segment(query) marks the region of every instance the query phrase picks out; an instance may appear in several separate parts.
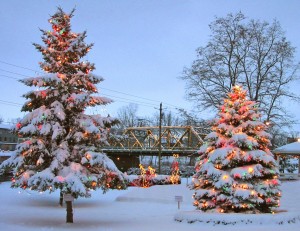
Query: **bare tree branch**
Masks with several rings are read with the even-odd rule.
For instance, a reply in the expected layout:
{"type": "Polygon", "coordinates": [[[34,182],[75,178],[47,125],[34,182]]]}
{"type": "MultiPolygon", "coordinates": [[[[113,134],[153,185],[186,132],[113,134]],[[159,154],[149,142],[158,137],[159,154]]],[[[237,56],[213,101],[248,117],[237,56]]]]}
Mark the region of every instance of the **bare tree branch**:
{"type": "Polygon", "coordinates": [[[258,20],[249,20],[240,12],[236,14],[229,14],[225,17],[216,18],[210,25],[211,33],[210,39],[206,46],[197,48],[197,58],[193,63],[190,68],[185,68],[182,78],[186,84],[186,94],[188,99],[194,101],[196,105],[199,109],[216,109],[222,104],[222,100],[235,84],[239,84],[247,88],[249,100],[257,101],[262,111],[264,119],[268,120],[272,119],[273,122],[281,126],[291,123],[292,119],[288,111],[284,107],[282,102],[288,98],[292,100],[300,102],[300,96],[290,91],[290,86],[298,77],[299,64],[295,64],[294,54],[296,49],[286,40],[285,35],[278,21],[274,20],[271,24],[267,22],[258,20]]]}

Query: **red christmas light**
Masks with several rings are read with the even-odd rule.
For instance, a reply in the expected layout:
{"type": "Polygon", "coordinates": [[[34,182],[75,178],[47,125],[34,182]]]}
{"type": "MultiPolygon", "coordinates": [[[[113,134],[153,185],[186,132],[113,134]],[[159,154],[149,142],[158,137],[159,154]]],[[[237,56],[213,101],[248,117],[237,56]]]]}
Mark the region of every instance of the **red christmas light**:
{"type": "Polygon", "coordinates": [[[41,91],[42,98],[45,98],[47,95],[46,91],[41,91]]]}
{"type": "Polygon", "coordinates": [[[278,185],[278,181],[275,179],[273,179],[272,182],[274,185],[278,185]]]}
{"type": "Polygon", "coordinates": [[[21,125],[20,121],[19,124],[18,122],[16,126],[18,130],[19,129],[20,129],[22,125],[21,125]]]}
{"type": "Polygon", "coordinates": [[[252,160],[252,156],[250,154],[247,159],[248,163],[249,162],[252,160]]]}
{"type": "Polygon", "coordinates": [[[241,178],[241,175],[239,173],[235,173],[237,174],[234,174],[234,178],[241,178]]]}

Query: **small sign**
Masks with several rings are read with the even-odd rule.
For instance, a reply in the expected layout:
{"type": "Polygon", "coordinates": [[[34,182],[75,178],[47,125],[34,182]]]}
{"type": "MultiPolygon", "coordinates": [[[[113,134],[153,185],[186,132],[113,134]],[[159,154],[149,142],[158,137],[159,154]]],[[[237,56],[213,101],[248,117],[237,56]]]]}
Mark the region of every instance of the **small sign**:
{"type": "Polygon", "coordinates": [[[73,202],[74,201],[74,197],[70,194],[64,194],[63,198],[64,196],[64,201],[72,201],[73,202]]]}
{"type": "Polygon", "coordinates": [[[178,202],[183,202],[183,196],[175,196],[175,201],[178,202]]]}
{"type": "Polygon", "coordinates": [[[180,202],[183,202],[183,196],[175,196],[175,201],[178,202],[178,209],[180,209],[180,202]]]}

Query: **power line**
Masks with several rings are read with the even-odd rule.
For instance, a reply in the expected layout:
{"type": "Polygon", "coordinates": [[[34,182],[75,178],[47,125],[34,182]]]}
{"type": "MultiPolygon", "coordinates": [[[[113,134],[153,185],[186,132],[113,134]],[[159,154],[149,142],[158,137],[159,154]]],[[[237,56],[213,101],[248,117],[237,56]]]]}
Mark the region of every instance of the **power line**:
{"type": "Polygon", "coordinates": [[[114,90],[113,90],[106,88],[101,87],[101,89],[102,89],[118,93],[125,95],[134,97],[150,101],[157,102],[161,102],[157,100],[148,99],[148,98],[141,97],[126,93],[114,90]]]}
{"type": "MultiPolygon", "coordinates": [[[[185,109],[180,107],[179,107],[169,103],[157,100],[155,100],[143,97],[130,94],[123,92],[110,89],[101,87],[101,89],[117,93],[133,97],[149,101],[156,102],[161,102],[170,107],[172,107],[175,109],[185,109]]],[[[35,73],[46,74],[36,70],[25,67],[18,65],[17,65],[0,60],[0,64],[1,63],[12,66],[28,70],[35,72],[35,73]]],[[[22,76],[27,77],[29,77],[28,76],[18,73],[9,71],[2,69],[0,69],[1,70],[5,72],[22,76]]],[[[15,79],[19,79],[17,78],[11,77],[3,75],[0,75],[1,76],[8,78],[15,79]]],[[[148,104],[150,103],[144,102],[142,102],[148,104]]],[[[116,97],[118,96],[113,96],[116,97]]]]}
{"type": "Polygon", "coordinates": [[[0,76],[12,79],[19,80],[21,79],[19,78],[13,77],[5,75],[0,75],[0,76]]]}
{"type": "MultiPolygon", "coordinates": [[[[136,96],[131,94],[124,93],[119,91],[113,90],[106,88],[101,87],[101,89],[102,89],[118,93],[125,95],[126,95],[142,99],[155,102],[161,102],[157,100],[148,99],[143,97],[136,96]]],[[[138,102],[140,104],[147,104],[151,105],[156,106],[156,105],[150,103],[137,101],[136,100],[132,100],[116,96],[109,95],[105,94],[102,94],[108,96],[121,99],[128,100],[129,104],[131,102],[138,102]]],[[[13,72],[5,70],[0,68],[1,71],[5,71],[5,72],[14,74],[23,76],[28,77],[28,76],[20,74],[20,73],[13,72]]],[[[0,75],[0,76],[17,80],[20,80],[20,78],[13,77],[5,75],[0,75]]],[[[171,106],[175,108],[177,108],[177,107],[167,103],[164,103],[171,106]]]]}
{"type": "Polygon", "coordinates": [[[175,108],[175,109],[180,108],[176,106],[162,101],[150,99],[134,95],[118,91],[114,90],[113,90],[106,88],[101,87],[101,89],[110,91],[118,93],[129,96],[137,98],[146,100],[154,102],[159,102],[159,103],[161,102],[165,104],[166,105],[168,105],[175,108]]]}
{"type": "MultiPolygon", "coordinates": [[[[101,89],[102,89],[118,93],[134,97],[150,101],[158,102],[162,102],[160,101],[138,96],[126,93],[102,87],[101,89]]],[[[36,73],[45,74],[47,74],[42,72],[26,67],[25,67],[18,65],[10,63],[0,60],[0,64],[1,63],[12,66],[28,70],[35,72],[36,73]]],[[[177,106],[164,102],[163,103],[171,106],[177,108],[177,106]]],[[[20,75],[22,74],[15,73],[14,74],[20,75]]],[[[12,73],[14,72],[9,72],[12,73]]],[[[2,70],[1,68],[0,70],[2,70]]]]}
{"type": "Polygon", "coordinates": [[[41,74],[43,73],[38,71],[25,67],[24,67],[17,65],[5,62],[0,60],[0,64],[1,63],[12,66],[17,67],[23,69],[29,70],[37,73],[41,73],[41,74]]]}
{"type": "Polygon", "coordinates": [[[116,99],[118,100],[114,100],[113,98],[114,102],[120,102],[125,103],[129,104],[127,103],[132,103],[136,104],[140,106],[149,107],[153,108],[153,106],[148,105],[139,103],[135,103],[131,101],[127,101],[116,99]]]}
{"type": "MultiPolygon", "coordinates": [[[[0,104],[4,104],[5,105],[19,107],[23,105],[24,104],[21,104],[9,101],[1,100],[0,99],[0,104]]],[[[116,102],[131,103],[134,101],[127,101],[116,99],[118,100],[116,100],[112,99],[116,102]]],[[[146,104],[140,103],[135,103],[141,106],[149,107],[153,108],[154,107],[146,104]]],[[[97,106],[102,106],[100,105],[99,105],[97,106]]]]}
{"type": "Polygon", "coordinates": [[[21,104],[9,101],[1,100],[0,99],[0,103],[3,104],[14,106],[21,106],[24,104],[21,104]]]}
{"type": "Polygon", "coordinates": [[[120,97],[107,94],[102,94],[104,93],[100,94],[106,96],[120,99],[129,101],[130,102],[135,102],[139,104],[145,104],[143,105],[154,106],[152,107],[157,106],[156,104],[144,102],[133,100],[125,98],[120,97]]]}
{"type": "Polygon", "coordinates": [[[18,75],[26,77],[30,77],[29,76],[18,73],[5,70],[0,68],[0,70],[5,72],[18,75]]]}
{"type": "MultiPolygon", "coordinates": [[[[132,103],[134,103],[142,106],[151,107],[157,106],[156,104],[152,103],[139,101],[131,99],[121,97],[112,95],[104,94],[102,92],[102,95],[105,95],[113,98],[117,98],[118,100],[114,100],[117,102],[132,103]],[[118,99],[122,99],[120,100],[118,99]]],[[[114,92],[120,93],[125,95],[132,96],[138,98],[144,99],[150,101],[150,100],[154,102],[160,102],[156,100],[153,100],[137,96],[136,96],[129,94],[113,90],[106,88],[101,87],[101,89],[102,89],[114,92]]],[[[0,75],[0,76],[17,80],[20,80],[20,78],[13,77],[5,75],[0,75]]],[[[0,69],[1,70],[6,72],[11,73],[18,75],[23,75],[21,76],[29,77],[18,73],[9,71],[2,69],[0,69]]],[[[167,104],[176,109],[179,108],[171,105],[171,104],[167,104]]]]}
{"type": "MultiPolygon", "coordinates": [[[[113,90],[106,88],[101,87],[101,89],[102,89],[118,93],[134,97],[147,100],[156,102],[160,102],[161,101],[153,100],[137,96],[130,94],[124,93],[119,91],[113,90]]],[[[7,63],[0,60],[0,63],[4,63],[9,65],[21,68],[37,72],[35,70],[19,66],[7,63]]],[[[0,68],[0,70],[8,73],[19,75],[23,76],[28,77],[28,76],[18,73],[5,70],[0,68]]],[[[5,75],[0,75],[1,76],[13,79],[19,80],[20,78],[13,77],[5,75]]],[[[120,97],[113,96],[113,97],[120,98],[120,97]]]]}
{"type": "MultiPolygon", "coordinates": [[[[115,102],[129,103],[133,103],[139,105],[139,106],[150,107],[152,108],[158,105],[155,104],[153,103],[139,101],[131,99],[121,97],[107,94],[102,93],[101,95],[99,93],[99,96],[107,96],[112,98],[115,102]]],[[[0,104],[3,104],[13,106],[17,106],[15,105],[10,105],[13,104],[17,104],[17,103],[0,100],[0,104]]],[[[8,76],[0,75],[1,76],[14,79],[19,80],[18,78],[8,76]]]]}

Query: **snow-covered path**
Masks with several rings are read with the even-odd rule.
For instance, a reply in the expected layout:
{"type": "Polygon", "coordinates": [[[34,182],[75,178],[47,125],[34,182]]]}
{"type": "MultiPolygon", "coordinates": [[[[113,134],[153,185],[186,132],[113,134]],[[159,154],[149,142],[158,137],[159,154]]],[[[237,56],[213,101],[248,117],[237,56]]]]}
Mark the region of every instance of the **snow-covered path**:
{"type": "MultiPolygon", "coordinates": [[[[190,231],[195,230],[216,231],[220,230],[224,231],[247,230],[263,231],[270,230],[275,231],[284,230],[293,231],[299,230],[300,222],[295,224],[277,225],[273,224],[259,225],[216,225],[197,223],[190,224],[183,222],[181,223],[174,221],[174,216],[178,211],[177,204],[174,199],[174,195],[183,195],[183,201],[180,211],[189,211],[194,210],[191,197],[193,192],[186,188],[184,180],[182,185],[156,186],[146,189],[132,187],[125,191],[110,191],[104,195],[99,191],[93,192],[92,198],[88,199],[79,199],[74,202],[74,224],[65,224],[66,210],[58,206],[58,192],[51,194],[41,194],[27,190],[9,189],[9,183],[0,183],[0,230],[28,231],[39,230],[82,230],[86,231],[91,230],[123,231],[146,230],[181,230],[190,231]]],[[[300,212],[300,181],[294,181],[292,182],[284,182],[282,186],[283,193],[281,210],[288,210],[288,212],[300,212]]]]}

